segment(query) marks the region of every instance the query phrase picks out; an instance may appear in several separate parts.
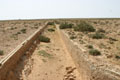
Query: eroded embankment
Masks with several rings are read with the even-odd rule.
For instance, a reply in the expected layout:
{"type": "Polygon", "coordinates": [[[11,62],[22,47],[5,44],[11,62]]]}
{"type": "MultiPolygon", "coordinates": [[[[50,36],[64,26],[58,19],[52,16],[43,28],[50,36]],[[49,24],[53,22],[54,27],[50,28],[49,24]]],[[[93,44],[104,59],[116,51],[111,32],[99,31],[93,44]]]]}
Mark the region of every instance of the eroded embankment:
{"type": "Polygon", "coordinates": [[[15,79],[14,78],[15,78],[15,74],[14,76],[13,71],[15,69],[15,65],[17,65],[17,64],[20,60],[20,59],[24,54],[26,51],[31,49],[31,45],[35,43],[36,41],[36,40],[40,34],[44,29],[45,28],[48,26],[45,26],[40,28],[28,38],[23,42],[19,45],[10,53],[4,58],[0,61],[0,80],[12,80],[17,80],[15,79]],[[12,76],[13,75],[13,79],[10,77],[11,78],[6,79],[10,74],[12,76]]]}
{"type": "MultiPolygon", "coordinates": [[[[40,42],[40,44],[38,43],[36,48],[33,47],[36,45],[31,46],[31,50],[30,50],[26,53],[25,54],[21,59],[21,60],[15,68],[13,72],[13,74],[15,74],[17,79],[24,80],[83,80],[81,79],[80,79],[80,75],[77,70],[75,65],[71,57],[67,51],[66,48],[63,43],[61,37],[60,39],[59,34],[55,27],[55,32],[50,32],[46,29],[42,35],[43,35],[50,38],[50,43],[46,43],[40,42]]],[[[7,77],[9,78],[12,76],[7,77]]]]}
{"type": "MultiPolygon", "coordinates": [[[[16,49],[16,54],[13,54],[8,58],[4,61],[2,63],[5,65],[2,65],[2,67],[0,70],[0,80],[120,80],[119,77],[119,75],[113,72],[113,73],[107,71],[103,68],[101,68],[97,67],[90,62],[87,56],[84,55],[83,51],[81,51],[81,49],[74,44],[73,43],[65,33],[59,30],[58,26],[57,25],[57,30],[55,27],[51,26],[49,26],[49,28],[51,27],[55,29],[55,32],[50,32],[46,29],[43,33],[43,35],[48,37],[51,39],[50,43],[46,43],[40,42],[37,40],[36,39],[41,32],[35,37],[30,40],[29,45],[25,44],[24,44],[24,49],[23,47],[17,50],[16,49]],[[25,45],[26,45],[28,46],[25,47],[25,45]],[[27,49],[27,53],[26,51],[27,49]],[[73,61],[72,59],[73,57],[73,61]],[[74,63],[75,61],[75,65],[74,63]],[[5,64],[3,63],[7,63],[5,64]],[[2,78],[3,77],[5,78],[2,78]]],[[[21,47],[23,45],[22,43],[21,47]]]]}
{"type": "Polygon", "coordinates": [[[81,75],[82,80],[120,80],[120,74],[119,70],[120,70],[118,67],[116,67],[113,65],[102,62],[98,58],[97,62],[98,61],[97,63],[96,60],[92,59],[95,61],[93,62],[91,61],[89,55],[85,54],[84,50],[81,50],[83,49],[79,46],[77,45],[80,45],[76,43],[69,39],[69,36],[63,31],[59,30],[59,27],[58,30],[59,31],[64,42],[74,61],[76,65],[78,70],[81,75]]]}

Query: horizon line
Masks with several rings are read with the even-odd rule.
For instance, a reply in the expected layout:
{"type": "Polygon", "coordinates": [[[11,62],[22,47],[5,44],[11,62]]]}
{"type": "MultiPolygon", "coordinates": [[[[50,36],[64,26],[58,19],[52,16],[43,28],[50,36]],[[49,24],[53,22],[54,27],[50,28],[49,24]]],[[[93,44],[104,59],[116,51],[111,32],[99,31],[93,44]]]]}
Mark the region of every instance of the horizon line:
{"type": "Polygon", "coordinates": [[[12,21],[25,20],[57,20],[61,19],[59,20],[64,19],[120,19],[120,17],[92,17],[88,18],[84,17],[86,18],[38,18],[34,19],[36,18],[24,19],[26,18],[18,19],[4,19],[0,20],[1,21],[12,21]]]}

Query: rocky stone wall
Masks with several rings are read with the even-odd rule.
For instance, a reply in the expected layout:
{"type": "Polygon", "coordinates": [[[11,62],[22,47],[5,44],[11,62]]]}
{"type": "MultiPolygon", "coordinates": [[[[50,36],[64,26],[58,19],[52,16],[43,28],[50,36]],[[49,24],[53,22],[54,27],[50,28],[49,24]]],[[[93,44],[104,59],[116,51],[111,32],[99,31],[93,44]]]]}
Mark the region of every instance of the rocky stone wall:
{"type": "MultiPolygon", "coordinates": [[[[11,70],[14,69],[15,66],[22,56],[23,54],[24,56],[24,54],[31,46],[41,33],[44,29],[45,28],[48,26],[44,26],[42,27],[41,27],[27,39],[19,45],[15,48],[17,49],[15,49],[0,61],[0,80],[6,80],[6,78],[9,74],[10,73],[11,73],[11,70]]],[[[12,74],[14,77],[15,75],[12,74]]]]}
{"type": "Polygon", "coordinates": [[[76,65],[78,70],[80,73],[82,80],[120,80],[120,72],[115,72],[114,69],[113,69],[115,67],[111,67],[111,69],[112,69],[114,70],[113,71],[110,70],[105,67],[102,68],[97,66],[90,61],[88,55],[87,55],[80,49],[78,45],[74,44],[76,43],[74,42],[73,41],[69,39],[69,37],[65,32],[60,30],[60,33],[63,40],[68,50],[74,61],[76,65]]]}

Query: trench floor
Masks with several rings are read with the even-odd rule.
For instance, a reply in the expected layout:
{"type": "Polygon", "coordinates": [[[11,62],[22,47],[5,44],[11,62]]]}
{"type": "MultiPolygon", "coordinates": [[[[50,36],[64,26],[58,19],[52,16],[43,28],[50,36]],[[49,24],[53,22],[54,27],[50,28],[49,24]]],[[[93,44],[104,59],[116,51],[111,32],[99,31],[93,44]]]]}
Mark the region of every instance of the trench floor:
{"type": "Polygon", "coordinates": [[[24,61],[24,67],[20,68],[20,67],[19,65],[16,69],[17,73],[19,72],[19,76],[21,80],[81,80],[80,77],[80,75],[76,68],[76,67],[72,59],[63,42],[60,36],[60,34],[58,30],[58,29],[55,28],[55,32],[50,32],[46,29],[43,33],[43,35],[49,37],[50,39],[50,43],[46,43],[40,42],[40,44],[38,44],[36,49],[34,51],[29,59],[24,61]],[[21,71],[21,72],[19,71],[20,69],[21,71]]]}

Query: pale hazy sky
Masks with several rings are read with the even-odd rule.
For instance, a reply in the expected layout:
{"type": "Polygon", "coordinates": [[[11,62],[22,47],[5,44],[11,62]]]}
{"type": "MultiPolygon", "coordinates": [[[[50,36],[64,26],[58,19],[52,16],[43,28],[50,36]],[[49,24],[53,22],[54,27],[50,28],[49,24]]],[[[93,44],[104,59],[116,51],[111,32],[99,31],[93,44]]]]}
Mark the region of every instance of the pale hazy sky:
{"type": "Polygon", "coordinates": [[[13,19],[33,19],[50,18],[96,18],[94,17],[100,18],[105,17],[103,18],[109,17],[109,18],[113,17],[120,18],[120,0],[0,0],[0,20],[13,19]]]}

